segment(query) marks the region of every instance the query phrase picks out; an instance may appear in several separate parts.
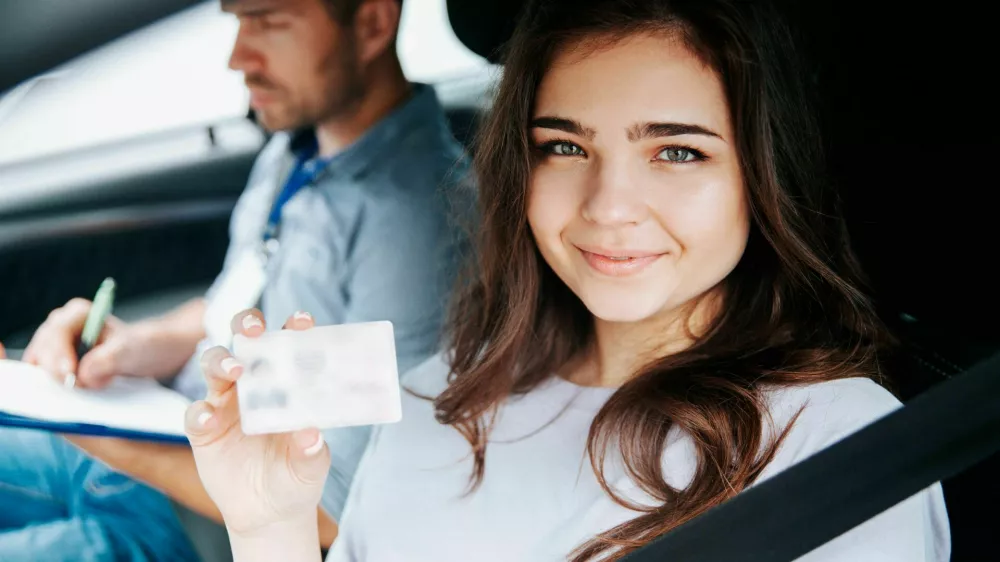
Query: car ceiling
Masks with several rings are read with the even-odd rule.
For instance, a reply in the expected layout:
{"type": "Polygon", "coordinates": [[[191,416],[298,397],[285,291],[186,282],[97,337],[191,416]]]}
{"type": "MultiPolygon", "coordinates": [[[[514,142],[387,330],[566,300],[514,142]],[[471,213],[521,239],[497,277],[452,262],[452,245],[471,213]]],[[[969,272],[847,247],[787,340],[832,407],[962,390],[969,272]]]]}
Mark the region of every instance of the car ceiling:
{"type": "Polygon", "coordinates": [[[55,67],[81,54],[137,29],[198,3],[198,0],[143,0],[139,2],[123,2],[119,0],[6,0],[0,10],[0,60],[4,61],[0,68],[0,92],[6,91],[21,82],[55,67]]]}

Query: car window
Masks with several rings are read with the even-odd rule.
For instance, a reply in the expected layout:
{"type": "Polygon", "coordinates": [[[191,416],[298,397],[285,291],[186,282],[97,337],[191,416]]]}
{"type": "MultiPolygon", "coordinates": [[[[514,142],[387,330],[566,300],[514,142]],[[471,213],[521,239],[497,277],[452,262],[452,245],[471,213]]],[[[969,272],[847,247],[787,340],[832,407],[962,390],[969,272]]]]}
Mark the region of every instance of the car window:
{"type": "MultiPolygon", "coordinates": [[[[208,0],[84,55],[51,72],[19,86],[0,99],[0,165],[170,130],[212,123],[244,116],[248,109],[248,97],[240,74],[227,69],[230,50],[237,30],[236,19],[221,12],[217,0],[208,0]]],[[[411,80],[434,83],[482,71],[489,64],[459,43],[448,22],[445,0],[408,0],[404,3],[398,47],[403,70],[411,80]]]]}

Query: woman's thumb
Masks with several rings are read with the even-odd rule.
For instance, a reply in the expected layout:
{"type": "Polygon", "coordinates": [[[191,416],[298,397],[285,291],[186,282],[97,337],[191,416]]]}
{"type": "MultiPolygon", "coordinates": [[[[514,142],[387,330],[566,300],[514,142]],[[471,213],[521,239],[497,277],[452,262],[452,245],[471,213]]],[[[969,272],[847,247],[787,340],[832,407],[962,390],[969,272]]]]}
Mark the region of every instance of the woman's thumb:
{"type": "Polygon", "coordinates": [[[314,428],[295,431],[289,441],[289,457],[292,462],[291,465],[296,474],[302,481],[312,484],[321,484],[325,482],[329,468],[330,460],[329,451],[321,432],[314,428]]]}

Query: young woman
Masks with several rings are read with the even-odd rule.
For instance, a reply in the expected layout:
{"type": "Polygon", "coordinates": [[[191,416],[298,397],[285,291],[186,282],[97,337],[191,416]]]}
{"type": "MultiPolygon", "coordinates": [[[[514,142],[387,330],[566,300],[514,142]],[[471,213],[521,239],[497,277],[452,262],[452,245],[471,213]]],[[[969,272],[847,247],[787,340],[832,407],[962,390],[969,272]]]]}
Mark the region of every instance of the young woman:
{"type": "MultiPolygon", "coordinates": [[[[330,560],[367,562],[608,560],[618,558],[877,419],[900,405],[882,386],[877,355],[884,331],[866,298],[833,193],[823,182],[820,145],[787,30],[762,3],[719,0],[549,0],[532,4],[507,48],[503,81],[474,153],[480,186],[481,234],[469,280],[455,307],[446,352],[406,376],[403,421],[376,430],[354,484],[330,560]]],[[[243,370],[224,350],[214,350],[204,358],[211,394],[189,412],[189,430],[202,479],[227,520],[237,560],[317,560],[315,511],[329,460],[317,431],[250,439],[240,433],[233,384],[243,370]]],[[[936,485],[811,553],[809,561],[871,560],[908,562],[947,560],[951,548],[941,489],[936,485]]],[[[233,322],[237,331],[253,337],[264,330],[259,313],[249,312],[233,322]]],[[[307,315],[289,321],[294,330],[312,326],[307,315]]]]}

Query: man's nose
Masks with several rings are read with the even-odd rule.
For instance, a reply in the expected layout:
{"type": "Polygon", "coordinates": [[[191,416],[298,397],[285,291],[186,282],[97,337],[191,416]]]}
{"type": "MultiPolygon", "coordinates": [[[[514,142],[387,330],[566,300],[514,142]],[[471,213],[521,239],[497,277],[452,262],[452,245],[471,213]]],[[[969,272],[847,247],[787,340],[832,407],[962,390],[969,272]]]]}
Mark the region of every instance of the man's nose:
{"type": "Polygon", "coordinates": [[[228,62],[228,67],[233,70],[249,74],[257,73],[263,70],[263,59],[260,54],[251,44],[245,33],[241,28],[234,43],[231,55],[228,62]]]}

